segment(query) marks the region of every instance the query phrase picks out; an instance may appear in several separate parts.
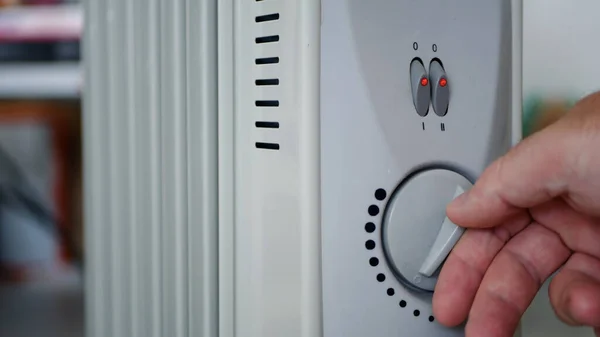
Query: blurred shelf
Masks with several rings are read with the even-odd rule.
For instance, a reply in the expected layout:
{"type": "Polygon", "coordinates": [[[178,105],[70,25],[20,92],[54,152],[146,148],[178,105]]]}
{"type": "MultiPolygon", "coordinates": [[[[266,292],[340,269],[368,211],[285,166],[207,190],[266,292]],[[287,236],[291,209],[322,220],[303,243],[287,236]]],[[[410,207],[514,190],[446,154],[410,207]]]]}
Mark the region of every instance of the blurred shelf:
{"type": "Polygon", "coordinates": [[[41,64],[31,63],[22,63],[0,64],[0,99],[77,99],[80,97],[82,84],[82,70],[79,62],[59,62],[55,63],[45,63],[41,64]]]}
{"type": "Polygon", "coordinates": [[[83,29],[83,15],[82,6],[78,4],[65,4],[61,5],[35,6],[21,6],[9,7],[0,9],[0,42],[19,42],[79,40],[83,29]]]}

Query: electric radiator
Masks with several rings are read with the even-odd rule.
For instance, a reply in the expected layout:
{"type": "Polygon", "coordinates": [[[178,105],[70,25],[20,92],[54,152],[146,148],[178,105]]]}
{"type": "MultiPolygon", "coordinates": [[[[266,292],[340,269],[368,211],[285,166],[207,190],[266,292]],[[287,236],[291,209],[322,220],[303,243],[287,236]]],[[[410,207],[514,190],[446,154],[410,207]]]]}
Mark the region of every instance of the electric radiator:
{"type": "MultiPolygon", "coordinates": [[[[468,12],[441,0],[431,2],[445,7],[436,12],[440,24],[452,22],[438,33],[431,27],[409,27],[410,10],[423,11],[430,3],[406,0],[376,2],[382,7],[367,7],[366,1],[274,0],[94,0],[86,1],[84,127],[87,337],[333,337],[414,335],[459,336],[464,332],[438,326],[431,312],[430,294],[437,277],[431,272],[424,284],[418,275],[403,284],[389,258],[405,259],[406,255],[380,250],[384,215],[402,179],[422,162],[463,165],[467,181],[474,179],[489,161],[519,140],[521,99],[521,0],[480,2],[472,0],[468,12]],[[463,114],[450,113],[448,87],[465,89],[451,99],[463,114]],[[493,87],[476,87],[481,79],[464,74],[485,73],[493,87]],[[390,48],[394,33],[385,26],[409,31],[390,48]],[[461,34],[460,46],[451,41],[451,29],[461,34]],[[487,55],[471,62],[472,49],[487,55]],[[409,151],[413,143],[435,144],[409,151]],[[436,83],[413,81],[425,79],[427,70],[436,83]],[[420,87],[437,88],[431,97],[420,87]],[[480,138],[481,142],[468,141],[468,132],[480,138]],[[393,59],[406,64],[391,68],[393,59]],[[391,69],[404,78],[388,76],[391,69]],[[395,20],[395,14],[404,15],[404,21],[395,20]],[[466,96],[466,89],[481,91],[466,96]],[[408,136],[398,139],[398,129],[408,136]],[[416,295],[410,287],[425,291],[416,295]]],[[[416,238],[426,242],[437,228],[416,238]]],[[[398,230],[411,230],[403,219],[398,230]]]]}

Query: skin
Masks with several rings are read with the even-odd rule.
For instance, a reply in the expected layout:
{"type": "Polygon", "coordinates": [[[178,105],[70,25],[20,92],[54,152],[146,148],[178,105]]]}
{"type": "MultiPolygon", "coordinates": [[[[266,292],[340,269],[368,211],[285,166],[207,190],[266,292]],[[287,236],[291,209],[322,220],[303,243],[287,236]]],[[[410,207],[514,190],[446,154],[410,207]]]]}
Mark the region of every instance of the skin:
{"type": "Polygon", "coordinates": [[[434,313],[438,322],[447,326],[456,326],[466,321],[466,337],[512,337],[522,316],[545,281],[553,275],[548,294],[555,313],[564,322],[573,326],[589,326],[600,337],[600,92],[583,99],[567,114],[555,123],[526,139],[487,168],[473,188],[452,202],[447,209],[448,217],[457,224],[468,229],[451,254],[441,272],[433,300],[434,313]]]}

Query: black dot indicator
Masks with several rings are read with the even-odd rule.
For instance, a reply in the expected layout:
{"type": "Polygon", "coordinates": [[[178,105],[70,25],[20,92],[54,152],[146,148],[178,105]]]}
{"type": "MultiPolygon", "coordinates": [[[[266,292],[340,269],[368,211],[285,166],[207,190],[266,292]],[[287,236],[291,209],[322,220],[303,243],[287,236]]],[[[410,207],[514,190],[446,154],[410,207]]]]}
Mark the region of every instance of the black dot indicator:
{"type": "Polygon", "coordinates": [[[374,205],[371,205],[368,209],[368,211],[369,215],[373,216],[377,216],[378,215],[380,211],[378,206],[374,205]]]}
{"type": "Polygon", "coordinates": [[[377,189],[375,193],[375,198],[380,201],[384,201],[387,196],[387,194],[385,190],[383,189],[377,189]]]}

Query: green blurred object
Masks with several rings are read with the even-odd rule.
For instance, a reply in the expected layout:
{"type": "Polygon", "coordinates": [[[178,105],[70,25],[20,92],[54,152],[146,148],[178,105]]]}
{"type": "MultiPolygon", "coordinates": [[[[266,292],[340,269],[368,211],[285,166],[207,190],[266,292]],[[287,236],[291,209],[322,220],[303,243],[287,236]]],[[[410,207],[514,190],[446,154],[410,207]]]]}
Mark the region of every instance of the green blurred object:
{"type": "Polygon", "coordinates": [[[567,109],[576,104],[577,99],[545,95],[541,94],[532,94],[525,98],[523,105],[523,119],[522,128],[523,138],[525,138],[537,131],[536,129],[541,119],[545,117],[545,114],[551,112],[550,108],[560,105],[564,106],[567,109]]]}
{"type": "Polygon", "coordinates": [[[541,96],[535,95],[531,95],[524,100],[523,107],[523,114],[522,133],[524,138],[529,136],[532,132],[535,121],[539,113],[542,100],[541,96]]]}

